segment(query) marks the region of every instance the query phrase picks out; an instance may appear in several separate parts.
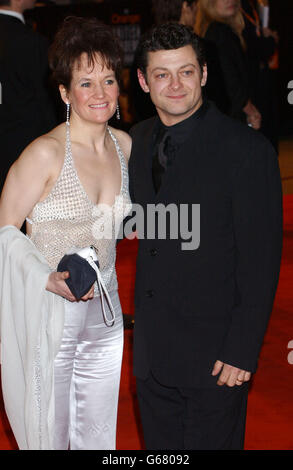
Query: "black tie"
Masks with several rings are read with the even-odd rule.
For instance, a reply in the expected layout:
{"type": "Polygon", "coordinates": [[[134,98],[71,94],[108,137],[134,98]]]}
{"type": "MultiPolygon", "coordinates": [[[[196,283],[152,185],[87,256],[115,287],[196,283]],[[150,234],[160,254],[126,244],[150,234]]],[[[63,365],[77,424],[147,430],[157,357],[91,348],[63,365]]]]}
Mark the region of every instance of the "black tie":
{"type": "Polygon", "coordinates": [[[158,147],[158,158],[161,165],[164,169],[165,171],[168,165],[168,146],[170,139],[170,135],[168,131],[166,131],[158,147]]]}
{"type": "Polygon", "coordinates": [[[169,132],[165,130],[163,135],[160,139],[160,142],[157,147],[153,157],[153,165],[152,167],[153,179],[155,190],[157,193],[161,185],[162,178],[167,168],[168,164],[168,145],[170,138],[169,132]]]}

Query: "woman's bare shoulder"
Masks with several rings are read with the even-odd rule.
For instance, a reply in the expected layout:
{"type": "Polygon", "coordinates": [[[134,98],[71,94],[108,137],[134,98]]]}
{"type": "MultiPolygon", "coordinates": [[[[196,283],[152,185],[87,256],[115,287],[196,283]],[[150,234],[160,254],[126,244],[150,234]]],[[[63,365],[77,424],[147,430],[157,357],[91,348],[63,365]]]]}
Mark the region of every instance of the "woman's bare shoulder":
{"type": "Polygon", "coordinates": [[[130,156],[132,143],[132,140],[129,134],[124,131],[110,127],[111,130],[117,139],[125,157],[128,162],[130,156]]]}
{"type": "Polygon", "coordinates": [[[31,143],[27,146],[18,159],[26,160],[33,159],[37,164],[37,160],[40,163],[49,163],[50,160],[54,161],[59,156],[60,150],[64,148],[65,144],[65,139],[62,139],[62,135],[61,130],[62,124],[48,133],[41,136],[36,139],[31,143]]]}

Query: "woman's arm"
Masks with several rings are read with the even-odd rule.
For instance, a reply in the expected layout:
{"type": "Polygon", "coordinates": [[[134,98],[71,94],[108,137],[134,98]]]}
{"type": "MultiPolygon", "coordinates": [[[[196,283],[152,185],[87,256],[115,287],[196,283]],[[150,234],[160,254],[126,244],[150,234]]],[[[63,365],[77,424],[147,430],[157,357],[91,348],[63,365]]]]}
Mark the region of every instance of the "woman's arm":
{"type": "Polygon", "coordinates": [[[18,159],[11,167],[7,176],[0,200],[0,226],[9,225],[13,225],[20,229],[25,219],[31,212],[33,208],[41,199],[49,183],[52,172],[54,158],[50,154],[50,150],[46,144],[46,137],[36,140],[25,149],[18,159]]]}
{"type": "MultiPolygon", "coordinates": [[[[13,225],[20,229],[25,219],[31,212],[36,204],[46,196],[61,169],[58,159],[58,144],[56,140],[47,136],[42,136],[27,147],[10,169],[0,199],[0,227],[7,225],[13,225]]],[[[54,272],[49,275],[48,282],[46,289],[71,301],[76,301],[64,280],[70,276],[68,272],[59,273],[54,272]]],[[[92,297],[93,293],[92,290],[85,296],[84,301],[92,297]]]]}

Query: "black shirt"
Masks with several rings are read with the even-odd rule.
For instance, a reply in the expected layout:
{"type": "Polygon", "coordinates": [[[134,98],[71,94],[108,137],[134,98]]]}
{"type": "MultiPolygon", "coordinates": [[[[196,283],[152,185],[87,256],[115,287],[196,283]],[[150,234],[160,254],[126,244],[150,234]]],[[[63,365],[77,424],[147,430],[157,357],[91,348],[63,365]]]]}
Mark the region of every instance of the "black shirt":
{"type": "Polygon", "coordinates": [[[204,101],[200,108],[196,111],[188,118],[172,126],[167,126],[163,124],[161,120],[159,120],[153,135],[153,158],[152,169],[153,181],[156,192],[159,190],[165,172],[173,163],[179,148],[196,128],[196,122],[201,120],[209,106],[208,102],[204,101]]]}

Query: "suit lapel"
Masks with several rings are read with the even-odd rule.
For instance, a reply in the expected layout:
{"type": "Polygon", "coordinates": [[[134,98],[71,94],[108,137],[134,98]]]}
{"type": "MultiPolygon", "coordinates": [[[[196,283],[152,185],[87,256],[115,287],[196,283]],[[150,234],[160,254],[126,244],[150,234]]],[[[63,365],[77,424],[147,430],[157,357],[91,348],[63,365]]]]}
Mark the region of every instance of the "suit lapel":
{"type": "Polygon", "coordinates": [[[153,135],[155,127],[158,123],[158,118],[156,117],[147,125],[143,131],[143,135],[138,143],[138,147],[136,159],[136,169],[135,174],[140,176],[134,177],[134,184],[137,188],[138,194],[142,195],[142,185],[144,189],[143,192],[144,199],[146,196],[147,202],[155,199],[156,195],[153,183],[152,174],[152,162],[153,140],[153,135]]]}

